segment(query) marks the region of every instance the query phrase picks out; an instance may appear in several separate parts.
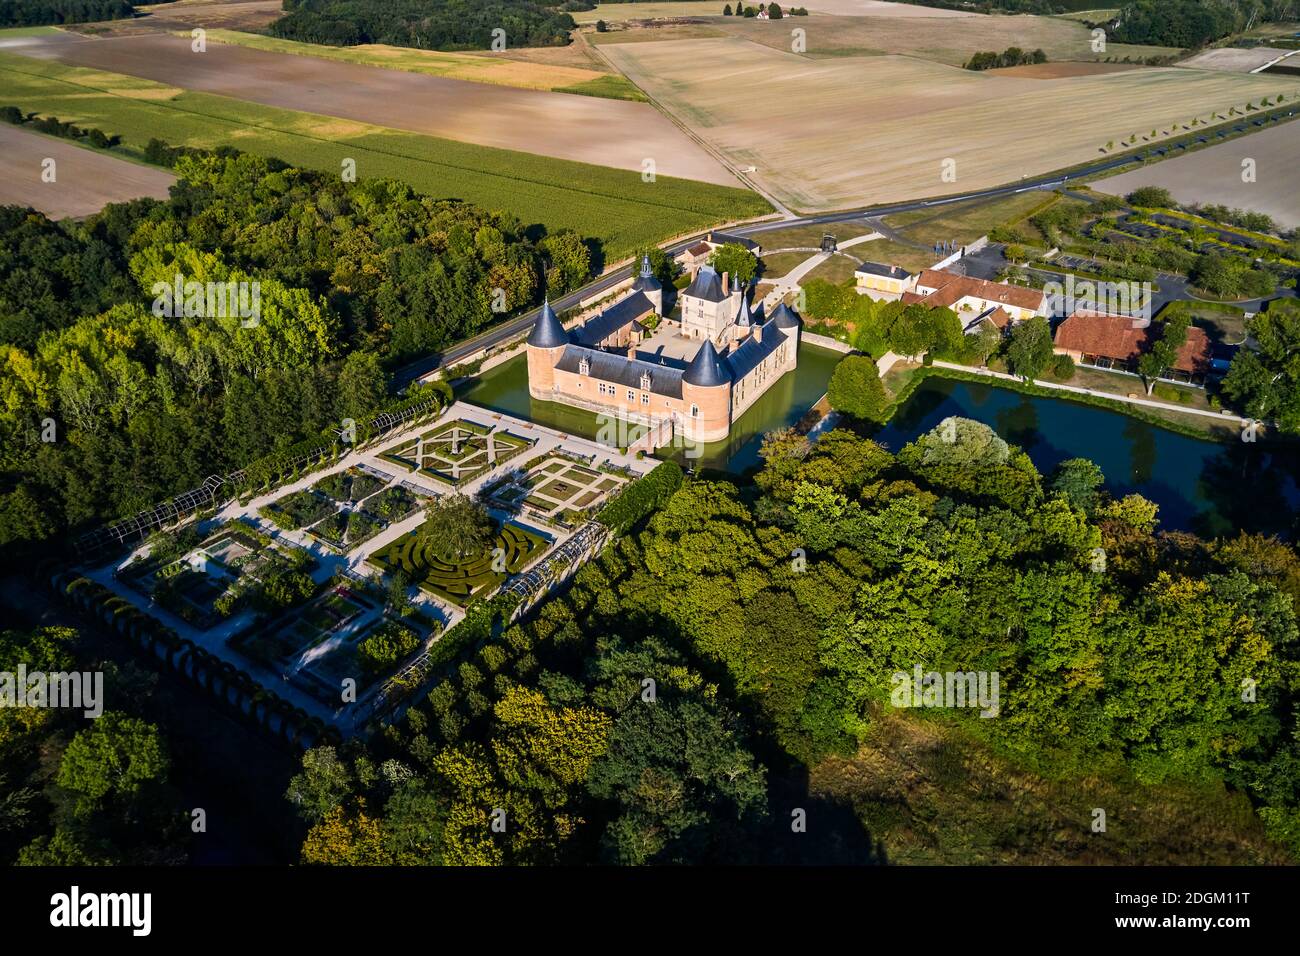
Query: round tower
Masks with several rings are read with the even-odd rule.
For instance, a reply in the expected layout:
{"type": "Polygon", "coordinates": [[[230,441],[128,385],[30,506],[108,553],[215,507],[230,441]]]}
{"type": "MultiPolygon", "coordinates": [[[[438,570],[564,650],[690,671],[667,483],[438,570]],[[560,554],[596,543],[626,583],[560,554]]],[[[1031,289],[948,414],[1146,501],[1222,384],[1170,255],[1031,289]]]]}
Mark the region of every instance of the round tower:
{"type": "Polygon", "coordinates": [[[541,400],[552,400],[555,384],[555,368],[570,338],[546,299],[526,342],[526,346],[529,392],[532,397],[541,400]]]}
{"type": "Polygon", "coordinates": [[[643,292],[653,304],[655,313],[660,316],[664,316],[664,296],[662,284],[654,275],[647,255],[643,255],[639,276],[633,282],[632,293],[643,292]]]}
{"type": "Polygon", "coordinates": [[[695,440],[705,442],[721,440],[728,434],[730,422],[731,376],[710,339],[705,340],[682,376],[682,392],[685,405],[684,426],[687,436],[695,440]]]}

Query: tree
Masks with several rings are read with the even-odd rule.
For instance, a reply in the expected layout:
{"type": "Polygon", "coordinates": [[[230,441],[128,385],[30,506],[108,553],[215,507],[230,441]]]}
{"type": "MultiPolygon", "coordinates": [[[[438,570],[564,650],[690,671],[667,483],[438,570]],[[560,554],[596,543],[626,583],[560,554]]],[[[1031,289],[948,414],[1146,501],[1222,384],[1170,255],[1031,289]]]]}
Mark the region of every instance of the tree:
{"type": "Polygon", "coordinates": [[[754,277],[757,271],[758,261],[755,255],[745,247],[737,243],[725,243],[715,248],[708,261],[718,273],[730,273],[732,283],[747,285],[754,277]]]}
{"type": "Polygon", "coordinates": [[[492,541],[495,530],[494,523],[483,505],[461,494],[453,494],[430,502],[425,511],[425,520],[416,533],[423,545],[433,548],[436,553],[448,558],[461,558],[482,553],[492,541]]]}
{"type": "Polygon", "coordinates": [[[1027,381],[1032,381],[1040,375],[1051,360],[1053,353],[1053,344],[1049,323],[1044,317],[1036,316],[1013,326],[1007,352],[1008,363],[1012,372],[1027,381]]]}
{"type": "Polygon", "coordinates": [[[350,418],[357,423],[367,422],[375,413],[387,394],[387,384],[378,356],[369,351],[356,351],[347,356],[340,371],[337,386],[339,419],[350,418]]]}
{"type": "Polygon", "coordinates": [[[860,419],[869,420],[878,420],[888,401],[875,361],[867,355],[848,355],[837,364],[828,385],[828,397],[832,407],[860,419]]]}
{"type": "Polygon", "coordinates": [[[723,16],[732,16],[733,12],[730,4],[726,4],[723,9],[723,16]]]}
{"type": "Polygon", "coordinates": [[[1150,186],[1143,186],[1126,195],[1128,202],[1135,206],[1149,208],[1168,208],[1174,206],[1174,199],[1168,190],[1160,187],[1150,186]]]}
{"type": "Polygon", "coordinates": [[[774,20],[778,20],[783,18],[782,10],[779,4],[774,0],[774,2],[769,3],[767,10],[770,19],[774,20]]]}
{"type": "Polygon", "coordinates": [[[1165,321],[1161,335],[1139,359],[1138,367],[1145,381],[1147,395],[1151,394],[1158,378],[1176,362],[1179,352],[1187,340],[1187,335],[1191,322],[1190,312],[1181,309],[1165,321]]]}
{"type": "Polygon", "coordinates": [[[596,21],[595,28],[597,33],[604,33],[608,31],[607,23],[602,19],[596,21]]]}
{"type": "Polygon", "coordinates": [[[325,746],[307,750],[302,756],[302,770],[290,779],[285,796],[303,819],[310,823],[317,823],[324,819],[330,812],[340,808],[353,792],[353,774],[339,757],[334,747],[325,746]]]}
{"type": "Polygon", "coordinates": [[[555,297],[578,288],[586,282],[591,272],[591,255],[588,246],[577,233],[567,229],[558,231],[548,236],[542,241],[541,246],[551,264],[546,274],[548,295],[555,297]]]}
{"type": "Polygon", "coordinates": [[[1293,300],[1277,300],[1265,311],[1257,314],[1248,325],[1250,335],[1258,347],[1239,349],[1223,382],[1224,392],[1254,418],[1263,419],[1276,418],[1282,430],[1289,434],[1300,434],[1300,305],[1293,300]]]}
{"type": "Polygon", "coordinates": [[[1089,459],[1075,458],[1061,462],[1054,471],[1048,483],[1049,490],[1065,497],[1073,507],[1086,511],[1090,510],[1097,499],[1100,490],[1104,483],[1104,475],[1099,467],[1089,459]]]}
{"type": "Polygon", "coordinates": [[[80,796],[83,808],[92,807],[107,799],[135,797],[146,784],[162,782],[166,778],[169,762],[160,733],[155,725],[119,712],[105,712],[91,727],[76,734],[64,752],[56,778],[59,786],[80,796]]]}

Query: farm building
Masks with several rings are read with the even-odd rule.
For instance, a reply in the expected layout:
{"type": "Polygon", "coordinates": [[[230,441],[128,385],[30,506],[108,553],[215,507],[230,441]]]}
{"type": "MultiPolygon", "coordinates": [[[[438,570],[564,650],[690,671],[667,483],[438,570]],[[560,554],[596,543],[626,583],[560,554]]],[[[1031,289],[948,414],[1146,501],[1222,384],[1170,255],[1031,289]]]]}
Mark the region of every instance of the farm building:
{"type": "MultiPolygon", "coordinates": [[[[1139,358],[1150,346],[1158,330],[1156,326],[1139,327],[1131,316],[1089,312],[1075,312],[1062,322],[1055,332],[1054,352],[1069,356],[1078,364],[1119,372],[1136,373],[1139,358]]],[[[1178,352],[1174,364],[1162,377],[1172,381],[1202,386],[1211,366],[1212,350],[1208,337],[1202,329],[1192,325],[1188,330],[1186,340],[1178,352]]]]}

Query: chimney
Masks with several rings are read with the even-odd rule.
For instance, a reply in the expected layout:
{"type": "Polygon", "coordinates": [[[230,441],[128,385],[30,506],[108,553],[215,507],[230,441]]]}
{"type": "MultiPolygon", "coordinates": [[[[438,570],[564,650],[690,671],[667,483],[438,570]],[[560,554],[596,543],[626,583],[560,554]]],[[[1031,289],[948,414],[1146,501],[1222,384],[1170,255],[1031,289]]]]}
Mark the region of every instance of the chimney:
{"type": "Polygon", "coordinates": [[[729,287],[729,275],[727,272],[723,272],[721,276],[722,292],[725,296],[730,294],[729,287]]]}

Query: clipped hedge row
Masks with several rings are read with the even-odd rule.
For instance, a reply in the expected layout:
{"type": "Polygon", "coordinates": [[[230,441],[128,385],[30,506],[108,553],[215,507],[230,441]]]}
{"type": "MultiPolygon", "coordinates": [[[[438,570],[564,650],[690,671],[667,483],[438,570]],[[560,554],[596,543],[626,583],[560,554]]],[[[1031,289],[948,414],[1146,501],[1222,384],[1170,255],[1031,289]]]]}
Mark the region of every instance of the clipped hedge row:
{"type": "Polygon", "coordinates": [[[317,745],[341,743],[342,737],[337,729],[266,688],[246,672],[219,658],[142,611],[103,585],[71,572],[46,570],[41,576],[55,594],[129,642],[157,664],[165,664],[172,672],[206,692],[222,708],[255,727],[281,739],[287,744],[304,748],[317,745]]]}
{"type": "Polygon", "coordinates": [[[604,506],[596,516],[596,520],[608,528],[617,536],[625,533],[664,504],[682,486],[683,474],[681,467],[675,461],[664,461],[646,475],[629,485],[618,495],[604,506]]]}

